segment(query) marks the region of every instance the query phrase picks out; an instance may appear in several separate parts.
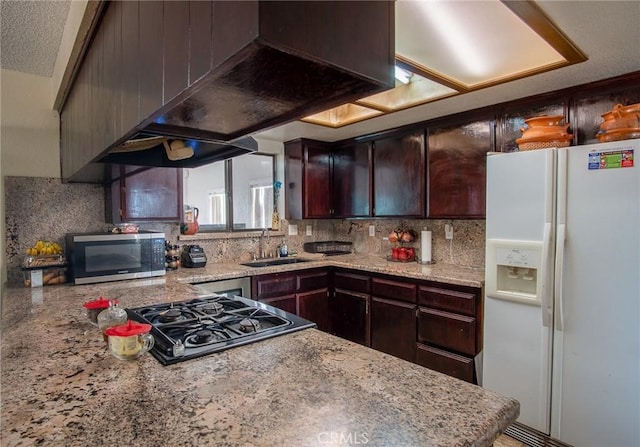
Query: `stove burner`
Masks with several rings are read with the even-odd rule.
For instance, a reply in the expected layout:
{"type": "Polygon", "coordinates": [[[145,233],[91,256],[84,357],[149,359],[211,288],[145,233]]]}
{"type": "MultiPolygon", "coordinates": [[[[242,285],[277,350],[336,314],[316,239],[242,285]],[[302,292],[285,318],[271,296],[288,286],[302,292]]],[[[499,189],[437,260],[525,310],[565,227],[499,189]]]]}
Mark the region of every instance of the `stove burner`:
{"type": "Polygon", "coordinates": [[[248,333],[250,332],[254,332],[258,331],[261,327],[260,323],[259,321],[255,319],[245,318],[239,322],[239,329],[244,332],[248,333]]]}
{"type": "Polygon", "coordinates": [[[195,344],[203,344],[208,342],[212,340],[214,336],[214,333],[210,330],[206,329],[204,329],[196,332],[194,338],[193,336],[192,342],[195,344]]]}
{"type": "Polygon", "coordinates": [[[159,315],[159,319],[161,322],[166,323],[175,321],[179,319],[183,316],[182,312],[178,309],[177,309],[172,308],[167,310],[160,314],[159,315]]]}
{"type": "Polygon", "coordinates": [[[213,316],[217,316],[223,313],[224,307],[221,303],[217,302],[212,302],[210,303],[206,303],[199,306],[198,307],[199,310],[206,314],[212,315],[213,316]]]}

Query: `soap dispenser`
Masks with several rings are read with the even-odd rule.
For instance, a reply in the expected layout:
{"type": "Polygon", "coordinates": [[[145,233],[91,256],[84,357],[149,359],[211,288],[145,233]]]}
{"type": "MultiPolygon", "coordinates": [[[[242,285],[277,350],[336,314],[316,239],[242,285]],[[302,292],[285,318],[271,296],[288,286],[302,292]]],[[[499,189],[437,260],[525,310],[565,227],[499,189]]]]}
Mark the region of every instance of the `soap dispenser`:
{"type": "Polygon", "coordinates": [[[286,244],[286,240],[283,238],[282,244],[279,247],[279,256],[282,257],[287,257],[288,255],[288,248],[286,244]]]}

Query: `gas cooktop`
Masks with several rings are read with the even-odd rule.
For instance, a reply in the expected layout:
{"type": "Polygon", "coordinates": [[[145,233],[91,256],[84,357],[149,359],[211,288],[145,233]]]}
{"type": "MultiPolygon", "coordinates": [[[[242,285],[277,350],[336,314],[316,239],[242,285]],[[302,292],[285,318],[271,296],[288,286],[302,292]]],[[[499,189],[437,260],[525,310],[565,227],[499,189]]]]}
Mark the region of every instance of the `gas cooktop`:
{"type": "Polygon", "coordinates": [[[126,309],[130,319],[152,325],[151,332],[155,340],[155,344],[151,351],[152,355],[163,364],[167,365],[202,356],[276,336],[316,326],[314,323],[271,306],[248,299],[236,296],[231,298],[221,295],[214,294],[185,301],[158,304],[130,309],[126,309]]]}

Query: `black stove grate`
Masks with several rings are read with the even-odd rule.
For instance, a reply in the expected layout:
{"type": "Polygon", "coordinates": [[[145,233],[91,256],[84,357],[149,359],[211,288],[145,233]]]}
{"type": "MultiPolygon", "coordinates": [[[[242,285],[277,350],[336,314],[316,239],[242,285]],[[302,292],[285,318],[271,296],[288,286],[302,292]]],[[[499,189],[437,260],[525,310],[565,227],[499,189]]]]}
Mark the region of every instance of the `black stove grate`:
{"type": "Polygon", "coordinates": [[[127,310],[130,319],[152,325],[152,334],[155,339],[155,344],[151,352],[160,362],[166,365],[213,353],[291,332],[315,326],[315,324],[279,309],[241,297],[230,297],[214,294],[190,300],[146,306],[127,310]]]}

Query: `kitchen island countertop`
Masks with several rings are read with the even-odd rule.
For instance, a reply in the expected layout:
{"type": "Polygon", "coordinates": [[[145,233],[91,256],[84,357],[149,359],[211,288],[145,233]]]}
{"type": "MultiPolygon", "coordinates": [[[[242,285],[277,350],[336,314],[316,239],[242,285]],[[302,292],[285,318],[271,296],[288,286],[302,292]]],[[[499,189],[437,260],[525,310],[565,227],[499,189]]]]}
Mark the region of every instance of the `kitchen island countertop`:
{"type": "Polygon", "coordinates": [[[385,446],[488,446],[519,416],[519,402],[481,388],[313,329],[308,329],[165,367],[149,354],[134,362],[119,361],[108,353],[99,331],[84,318],[81,304],[100,295],[119,299],[123,307],[192,298],[200,294],[192,286],[162,279],[130,281],[88,286],[56,286],[32,289],[5,288],[2,305],[1,446],[56,445],[218,446],[277,446],[360,445],[385,446]]]}

